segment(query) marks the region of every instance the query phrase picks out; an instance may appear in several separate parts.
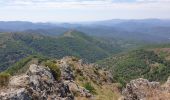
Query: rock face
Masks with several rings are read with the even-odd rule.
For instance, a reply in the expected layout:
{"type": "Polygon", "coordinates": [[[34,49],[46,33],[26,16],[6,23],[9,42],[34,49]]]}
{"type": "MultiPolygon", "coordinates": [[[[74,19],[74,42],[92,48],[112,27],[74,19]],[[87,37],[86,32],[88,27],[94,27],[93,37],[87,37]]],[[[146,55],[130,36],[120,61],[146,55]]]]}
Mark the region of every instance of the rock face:
{"type": "Polygon", "coordinates": [[[170,96],[170,83],[169,79],[170,79],[169,77],[168,80],[165,84],[161,85],[160,84],[159,82],[149,82],[148,80],[140,78],[141,79],[138,79],[130,81],[131,82],[127,84],[125,89],[124,89],[122,93],[124,96],[124,100],[169,100],[170,96]]]}
{"type": "Polygon", "coordinates": [[[11,77],[7,86],[7,87],[0,89],[0,100],[78,100],[82,98],[87,100],[90,99],[95,99],[95,96],[90,91],[83,87],[85,83],[89,83],[90,82],[96,85],[96,86],[100,86],[101,92],[103,84],[108,86],[110,90],[113,90],[109,87],[112,86],[112,75],[107,71],[99,70],[95,65],[91,64],[87,64],[83,62],[83,61],[73,57],[64,57],[63,59],[54,61],[57,67],[58,67],[61,73],[59,79],[55,79],[52,73],[52,70],[48,69],[51,67],[45,66],[47,67],[43,66],[36,65],[34,64],[30,65],[29,69],[25,73],[11,77]]]}

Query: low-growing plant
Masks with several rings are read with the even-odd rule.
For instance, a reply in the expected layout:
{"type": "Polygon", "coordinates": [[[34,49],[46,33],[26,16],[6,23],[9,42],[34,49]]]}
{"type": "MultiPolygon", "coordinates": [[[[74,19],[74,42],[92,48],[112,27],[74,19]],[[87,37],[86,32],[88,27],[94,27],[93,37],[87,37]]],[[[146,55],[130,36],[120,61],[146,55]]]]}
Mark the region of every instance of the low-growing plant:
{"type": "Polygon", "coordinates": [[[95,94],[96,94],[96,90],[95,89],[90,82],[88,82],[84,84],[84,88],[88,90],[89,90],[90,93],[95,94]]]}
{"type": "Polygon", "coordinates": [[[95,69],[93,70],[96,75],[100,75],[99,71],[97,70],[99,69],[95,69]]]}
{"type": "Polygon", "coordinates": [[[80,59],[75,57],[74,57],[73,56],[72,61],[78,61],[80,59]]]}
{"type": "Polygon", "coordinates": [[[69,63],[69,66],[73,69],[71,70],[75,70],[75,66],[74,63],[69,63]]]}
{"type": "Polygon", "coordinates": [[[80,75],[81,76],[83,76],[83,72],[79,69],[76,69],[76,73],[80,75]]]}
{"type": "Polygon", "coordinates": [[[0,73],[0,87],[6,86],[8,84],[10,76],[10,74],[6,73],[0,73]]]}
{"type": "Polygon", "coordinates": [[[83,76],[79,76],[78,79],[79,81],[83,81],[84,79],[84,77],[83,76]]]}
{"type": "Polygon", "coordinates": [[[57,65],[57,64],[51,61],[48,61],[44,64],[49,67],[55,79],[58,80],[60,79],[61,73],[60,69],[57,65]]]}

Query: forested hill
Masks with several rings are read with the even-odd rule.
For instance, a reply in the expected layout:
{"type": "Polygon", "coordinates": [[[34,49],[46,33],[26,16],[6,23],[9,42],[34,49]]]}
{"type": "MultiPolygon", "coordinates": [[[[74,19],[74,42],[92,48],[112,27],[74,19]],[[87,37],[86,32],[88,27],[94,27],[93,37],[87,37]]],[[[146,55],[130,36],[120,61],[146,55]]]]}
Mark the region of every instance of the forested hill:
{"type": "Polygon", "coordinates": [[[61,58],[65,56],[74,56],[78,57],[83,58],[90,62],[93,62],[97,60],[102,59],[112,54],[119,53],[122,49],[123,48],[114,42],[111,43],[103,39],[95,37],[91,37],[81,32],[75,31],[76,30],[71,30],[58,37],[52,36],[48,36],[37,34],[29,33],[0,33],[0,71],[4,70],[11,65],[17,61],[30,55],[40,55],[57,58],[61,58]]]}
{"type": "Polygon", "coordinates": [[[140,77],[148,79],[151,81],[156,81],[165,82],[168,77],[169,75],[170,77],[170,49],[168,48],[150,48],[146,49],[146,48],[144,49],[136,50],[126,53],[111,57],[105,59],[98,62],[98,64],[103,67],[105,67],[104,66],[111,70],[114,78],[116,82],[119,82],[123,84],[124,85],[130,81],[130,80],[140,78],[142,78],[140,77]]]}

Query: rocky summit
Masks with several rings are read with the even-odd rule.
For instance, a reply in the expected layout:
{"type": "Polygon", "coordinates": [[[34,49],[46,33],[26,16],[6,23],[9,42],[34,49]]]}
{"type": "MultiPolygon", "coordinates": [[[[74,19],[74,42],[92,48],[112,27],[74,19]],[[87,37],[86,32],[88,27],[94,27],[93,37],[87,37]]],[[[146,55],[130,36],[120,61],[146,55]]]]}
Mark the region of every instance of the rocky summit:
{"type": "MultiPolygon", "coordinates": [[[[95,65],[91,64],[87,64],[83,62],[83,61],[73,57],[66,57],[60,60],[52,61],[58,66],[60,71],[58,72],[60,76],[56,79],[54,75],[53,70],[49,66],[43,65],[31,64],[29,68],[28,68],[26,72],[18,75],[12,76],[10,78],[7,86],[1,88],[0,91],[0,100],[86,100],[92,99],[104,100],[96,95],[100,95],[100,91],[104,91],[106,88],[106,93],[110,93],[107,91],[111,91],[111,93],[115,93],[111,90],[113,90],[112,75],[107,71],[102,70],[97,68],[95,65]],[[99,88],[95,86],[100,86],[100,88],[99,88]]],[[[107,99],[110,100],[112,99],[107,99]]]]}

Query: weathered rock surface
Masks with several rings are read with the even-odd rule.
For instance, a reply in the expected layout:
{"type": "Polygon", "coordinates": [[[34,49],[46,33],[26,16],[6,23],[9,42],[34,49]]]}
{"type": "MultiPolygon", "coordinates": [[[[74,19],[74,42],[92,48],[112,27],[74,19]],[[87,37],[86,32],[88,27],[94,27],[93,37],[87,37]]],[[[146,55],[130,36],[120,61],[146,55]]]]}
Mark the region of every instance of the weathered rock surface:
{"type": "Polygon", "coordinates": [[[67,84],[69,88],[70,91],[72,91],[72,93],[83,97],[87,97],[88,98],[92,96],[93,95],[89,93],[89,91],[84,88],[80,86],[74,82],[65,81],[65,84],[67,84]]]}
{"type": "Polygon", "coordinates": [[[160,84],[159,82],[149,82],[148,80],[140,78],[141,79],[138,79],[130,81],[131,82],[127,84],[125,89],[124,89],[122,93],[124,96],[124,100],[169,100],[170,96],[170,80],[169,82],[170,77],[168,80],[165,84],[161,85],[160,84]]]}
{"type": "Polygon", "coordinates": [[[87,80],[91,80],[99,84],[111,83],[113,82],[113,78],[111,73],[107,71],[104,71],[100,69],[100,70],[93,64],[88,64],[84,62],[80,59],[80,60],[75,59],[77,58],[71,57],[64,57],[63,59],[59,60],[60,65],[61,69],[62,75],[61,75],[64,80],[74,80],[76,76],[77,75],[81,76],[87,79],[87,80]]]}
{"type": "Polygon", "coordinates": [[[18,88],[20,89],[14,88],[10,88],[12,89],[4,90],[4,92],[1,92],[0,95],[0,100],[31,100],[32,97],[29,95],[28,94],[27,90],[24,88],[18,88]]]}
{"type": "Polygon", "coordinates": [[[1,100],[8,100],[6,99],[13,100],[48,100],[46,99],[53,100],[61,100],[59,99],[66,100],[73,100],[74,98],[69,89],[68,85],[66,85],[62,82],[59,82],[55,81],[51,73],[49,68],[41,66],[38,66],[34,64],[32,65],[31,65],[27,73],[23,75],[15,76],[11,77],[8,88],[7,89],[1,90],[0,97],[1,100]]]}

